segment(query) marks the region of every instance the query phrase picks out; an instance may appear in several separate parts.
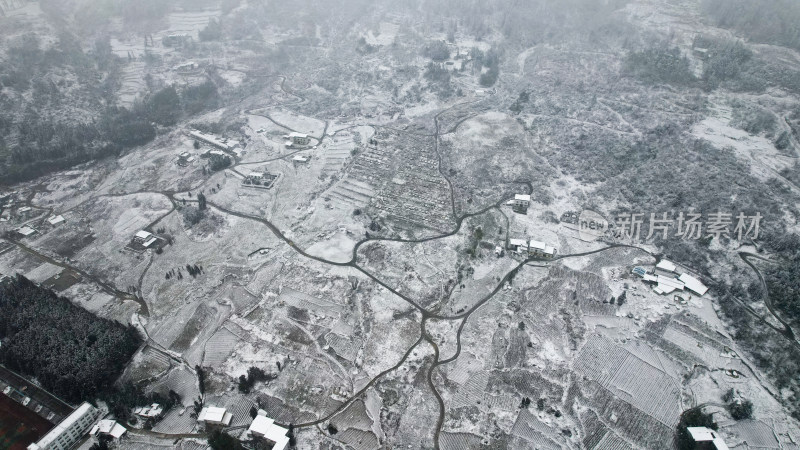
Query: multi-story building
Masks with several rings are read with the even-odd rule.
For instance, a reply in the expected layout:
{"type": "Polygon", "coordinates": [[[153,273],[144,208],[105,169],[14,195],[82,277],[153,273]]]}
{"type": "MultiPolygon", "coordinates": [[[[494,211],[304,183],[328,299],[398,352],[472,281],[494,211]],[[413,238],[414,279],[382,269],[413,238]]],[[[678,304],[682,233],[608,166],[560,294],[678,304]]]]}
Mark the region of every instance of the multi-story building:
{"type": "Polygon", "coordinates": [[[82,436],[86,434],[98,417],[99,412],[95,407],[85,401],[80,406],[37,442],[28,446],[28,450],[66,450],[71,448],[82,436]]]}

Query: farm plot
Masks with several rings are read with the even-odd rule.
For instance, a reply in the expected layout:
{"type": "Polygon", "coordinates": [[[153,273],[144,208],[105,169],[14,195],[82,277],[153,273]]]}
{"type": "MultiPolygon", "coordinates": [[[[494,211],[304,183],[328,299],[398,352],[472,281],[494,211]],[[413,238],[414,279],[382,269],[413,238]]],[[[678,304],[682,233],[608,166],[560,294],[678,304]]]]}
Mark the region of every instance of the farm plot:
{"type": "Polygon", "coordinates": [[[356,450],[371,450],[380,447],[377,437],[371,432],[353,428],[350,428],[338,433],[334,438],[342,443],[347,444],[348,448],[352,448],[356,450]]]}
{"type": "Polygon", "coordinates": [[[136,354],[126,370],[125,377],[130,381],[135,383],[153,378],[166,373],[172,366],[171,359],[166,355],[156,350],[150,346],[145,346],[142,351],[136,354]]]}
{"type": "Polygon", "coordinates": [[[359,146],[354,140],[354,136],[347,134],[340,134],[332,138],[332,142],[326,142],[323,148],[324,152],[322,156],[324,162],[322,172],[327,175],[338,173],[344,165],[347,160],[352,156],[354,152],[359,146]]]}
{"type": "Polygon", "coordinates": [[[163,419],[158,422],[151,430],[158,433],[173,434],[183,434],[192,432],[197,423],[196,419],[191,416],[190,410],[191,409],[179,406],[174,408],[167,412],[163,419]]]}
{"type": "Polygon", "coordinates": [[[147,392],[158,392],[166,395],[171,389],[179,394],[182,400],[183,405],[187,407],[191,407],[194,401],[200,395],[198,387],[196,374],[184,366],[179,366],[170,371],[169,373],[147,387],[147,392]]]}
{"type": "Polygon", "coordinates": [[[302,412],[298,409],[288,405],[282,400],[276,397],[262,393],[257,396],[259,406],[267,412],[268,417],[273,418],[276,422],[283,423],[296,423],[305,421],[316,420],[314,414],[307,412],[302,412]]]}
{"type": "Polygon", "coordinates": [[[373,217],[380,217],[389,225],[399,231],[411,232],[425,230],[439,232],[452,228],[452,219],[449,188],[447,182],[438,172],[438,161],[431,140],[424,140],[408,135],[382,131],[377,137],[378,144],[370,147],[355,157],[348,171],[348,177],[374,187],[377,193],[372,199],[368,210],[373,217]]]}
{"type": "Polygon", "coordinates": [[[439,443],[442,450],[469,450],[481,447],[482,441],[480,437],[474,434],[467,433],[447,432],[441,432],[439,443]]]}
{"type": "Polygon", "coordinates": [[[542,422],[527,409],[521,409],[512,429],[511,434],[519,437],[525,440],[538,449],[547,450],[557,450],[563,448],[557,441],[557,436],[552,429],[542,422]]]}
{"type": "MultiPolygon", "coordinates": [[[[131,108],[134,104],[146,91],[146,85],[143,74],[146,74],[146,66],[144,62],[134,61],[136,62],[130,62],[123,67],[121,75],[120,87],[117,93],[119,105],[126,108],[131,108]]],[[[126,53],[131,50],[125,49],[126,53]]],[[[121,46],[119,52],[123,51],[121,46]]]]}
{"type": "Polygon", "coordinates": [[[362,399],[358,399],[351,403],[345,410],[333,417],[330,421],[339,431],[334,438],[354,448],[361,450],[368,450],[379,447],[379,437],[383,436],[380,420],[380,397],[371,389],[366,396],[366,402],[362,399]]]}
{"type": "Polygon", "coordinates": [[[334,184],[331,189],[324,194],[326,197],[331,199],[333,205],[350,210],[357,208],[365,208],[376,194],[374,187],[362,181],[359,181],[349,177],[345,177],[344,179],[334,184]]]}
{"type": "Polygon", "coordinates": [[[205,344],[205,348],[203,358],[203,366],[215,368],[221,366],[228,357],[232,354],[237,343],[241,341],[239,337],[224,326],[214,333],[205,344]]]}
{"type": "Polygon", "coordinates": [[[617,435],[603,423],[595,412],[590,409],[579,414],[580,423],[582,427],[582,431],[583,438],[581,442],[584,448],[591,449],[626,450],[633,449],[633,446],[617,435]]]}
{"type": "Polygon", "coordinates": [[[363,340],[356,338],[350,338],[334,333],[329,333],[325,336],[325,340],[328,346],[338,355],[347,361],[354,362],[359,351],[363,345],[363,340]]]}
{"type": "Polygon", "coordinates": [[[195,155],[198,151],[193,148],[193,140],[189,138],[179,129],[169,134],[160,137],[150,144],[140,147],[118,158],[111,170],[96,189],[96,192],[118,195],[130,192],[145,191],[171,191],[178,192],[190,190],[205,181],[207,177],[203,172],[203,165],[198,162],[182,166],[178,164],[178,155],[184,151],[195,155]]]}
{"type": "MultiPolygon", "coordinates": [[[[662,371],[645,362],[624,349],[599,336],[592,336],[579,353],[574,364],[575,371],[596,383],[596,387],[590,386],[593,404],[600,408],[596,410],[600,415],[613,414],[618,418],[621,413],[614,413],[615,410],[625,410],[639,418],[635,421],[620,420],[618,424],[625,432],[637,435],[646,431],[654,435],[670,433],[676,424],[682,409],[680,401],[680,390],[677,382],[662,371]]],[[[652,447],[657,441],[647,440],[643,443],[637,436],[637,442],[652,447]]]]}
{"type": "Polygon", "coordinates": [[[419,337],[419,325],[420,317],[418,313],[402,314],[396,309],[400,305],[397,299],[376,295],[370,301],[370,306],[374,312],[369,335],[366,338],[362,353],[361,366],[368,376],[372,377],[394,365],[401,359],[403,355],[419,337]]]}
{"type": "Polygon", "coordinates": [[[465,220],[457,234],[420,243],[408,243],[385,241],[370,242],[359,249],[358,262],[372,273],[377,274],[391,286],[410,296],[427,308],[436,304],[443,312],[458,313],[462,312],[490,294],[500,280],[517,264],[511,258],[498,258],[493,251],[498,242],[501,228],[499,214],[492,212],[465,220]]]}
{"type": "Polygon", "coordinates": [[[762,421],[754,420],[739,421],[728,427],[723,429],[734,437],[727,439],[729,445],[740,442],[744,444],[746,448],[773,449],[781,448],[780,444],[776,438],[775,433],[771,427],[762,421]]]}
{"type": "Polygon", "coordinates": [[[468,406],[475,406],[480,404],[484,397],[484,393],[488,384],[490,375],[488,371],[477,371],[471,374],[463,386],[457,388],[452,398],[451,405],[452,410],[468,406]]]}

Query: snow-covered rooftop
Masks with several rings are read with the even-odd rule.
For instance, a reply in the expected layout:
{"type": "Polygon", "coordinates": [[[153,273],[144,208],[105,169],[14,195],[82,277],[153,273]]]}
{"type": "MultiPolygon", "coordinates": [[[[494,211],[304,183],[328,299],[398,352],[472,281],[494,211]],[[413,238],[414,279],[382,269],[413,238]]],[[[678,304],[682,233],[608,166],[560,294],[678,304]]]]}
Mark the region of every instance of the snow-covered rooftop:
{"type": "Polygon", "coordinates": [[[698,295],[702,296],[707,292],[708,288],[701,282],[696,278],[684,272],[678,279],[683,282],[688,289],[694,292],[698,295]]]}

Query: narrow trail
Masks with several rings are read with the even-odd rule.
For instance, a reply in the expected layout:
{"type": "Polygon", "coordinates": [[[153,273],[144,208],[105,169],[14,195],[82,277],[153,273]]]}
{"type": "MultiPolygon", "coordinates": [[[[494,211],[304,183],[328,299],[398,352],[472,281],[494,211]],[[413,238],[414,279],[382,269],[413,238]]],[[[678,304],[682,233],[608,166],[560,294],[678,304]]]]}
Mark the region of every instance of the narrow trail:
{"type": "MultiPolygon", "coordinates": [[[[762,300],[770,313],[783,327],[782,329],[774,326],[765,321],[769,326],[783,335],[788,339],[792,341],[797,345],[800,345],[797,341],[795,334],[789,323],[782,318],[778,313],[772,302],[766,281],[762,273],[759,269],[749,258],[765,259],[761,257],[747,252],[739,252],[738,255],[756,274],[762,287],[763,296],[762,300]]],[[[745,306],[751,311],[755,313],[749,306],[745,306]]]]}

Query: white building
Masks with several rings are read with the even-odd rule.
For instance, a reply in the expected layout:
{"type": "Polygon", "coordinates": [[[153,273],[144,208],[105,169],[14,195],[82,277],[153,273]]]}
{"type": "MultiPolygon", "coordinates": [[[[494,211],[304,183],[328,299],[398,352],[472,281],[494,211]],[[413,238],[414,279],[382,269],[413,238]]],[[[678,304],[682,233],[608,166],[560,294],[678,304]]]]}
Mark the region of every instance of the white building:
{"type": "Polygon", "coordinates": [[[65,222],[64,216],[58,215],[57,216],[53,216],[49,218],[48,217],[48,221],[51,225],[55,226],[65,222]]]}
{"type": "Polygon", "coordinates": [[[228,412],[225,408],[211,406],[207,406],[202,409],[197,419],[202,426],[228,426],[232,419],[232,414],[228,412]]]}
{"type": "Polygon", "coordinates": [[[718,450],[728,450],[729,448],[721,437],[717,433],[717,432],[706,427],[687,427],[687,430],[695,442],[711,442],[714,447],[718,450]]]}
{"type": "Polygon", "coordinates": [[[293,157],[293,161],[299,163],[306,163],[308,162],[310,158],[307,156],[299,155],[297,155],[293,157]]]}
{"type": "Polygon", "coordinates": [[[682,273],[678,279],[684,283],[686,288],[700,296],[704,295],[708,289],[705,285],[696,278],[686,273],[682,273]]]}
{"type": "Polygon", "coordinates": [[[28,446],[28,450],[66,450],[71,448],[91,428],[99,413],[95,407],[88,403],[84,402],[60,423],[37,442],[28,446]]]}
{"type": "Polygon", "coordinates": [[[310,141],[310,137],[306,134],[295,132],[293,132],[283,137],[287,140],[287,146],[295,145],[302,146],[309,145],[310,141]]]}
{"type": "Polygon", "coordinates": [[[151,233],[144,230],[140,230],[142,231],[137,232],[134,238],[135,241],[140,244],[145,248],[149,247],[159,239],[151,233]]]}
{"type": "Polygon", "coordinates": [[[289,439],[286,435],[288,433],[288,429],[279,426],[274,423],[274,420],[266,416],[266,412],[259,409],[258,414],[251,424],[246,433],[247,439],[258,438],[266,440],[273,445],[273,450],[282,450],[288,445],[289,439]]]}
{"type": "Polygon", "coordinates": [[[657,269],[666,272],[671,273],[675,273],[677,270],[677,266],[673,263],[672,262],[665,259],[663,259],[657,263],[655,267],[657,269]]]}
{"type": "Polygon", "coordinates": [[[100,420],[97,424],[93,426],[89,433],[93,436],[98,434],[110,436],[115,439],[119,439],[127,432],[126,428],[114,420],[104,419],[105,420],[100,420]]]}
{"type": "Polygon", "coordinates": [[[530,205],[531,200],[531,196],[526,194],[516,194],[512,204],[512,208],[517,211],[526,211],[530,205]]]}
{"type": "Polygon", "coordinates": [[[513,238],[509,240],[509,249],[516,252],[520,253],[528,251],[528,242],[524,239],[519,239],[513,238]]]}
{"type": "Polygon", "coordinates": [[[652,288],[655,292],[661,295],[668,294],[677,290],[683,291],[685,286],[683,282],[676,278],[667,276],[660,275],[652,276],[651,274],[650,278],[646,277],[645,278],[646,281],[653,281],[654,277],[657,284],[652,288]]]}
{"type": "Polygon", "coordinates": [[[28,226],[23,226],[23,227],[16,229],[17,233],[18,233],[24,237],[27,237],[37,232],[36,231],[36,230],[28,226]]]}
{"type": "Polygon", "coordinates": [[[157,403],[153,403],[151,406],[138,407],[133,410],[134,414],[143,418],[155,418],[161,415],[163,411],[163,407],[157,403]]]}
{"type": "Polygon", "coordinates": [[[236,148],[241,144],[235,141],[229,142],[228,139],[218,137],[212,134],[205,133],[195,130],[188,132],[189,136],[218,148],[222,150],[231,151],[236,148]]]}

